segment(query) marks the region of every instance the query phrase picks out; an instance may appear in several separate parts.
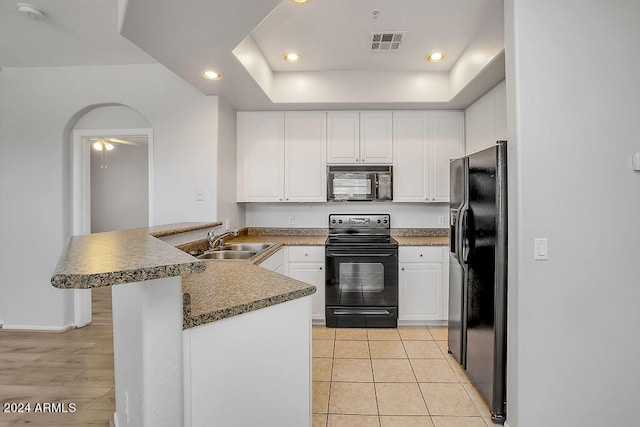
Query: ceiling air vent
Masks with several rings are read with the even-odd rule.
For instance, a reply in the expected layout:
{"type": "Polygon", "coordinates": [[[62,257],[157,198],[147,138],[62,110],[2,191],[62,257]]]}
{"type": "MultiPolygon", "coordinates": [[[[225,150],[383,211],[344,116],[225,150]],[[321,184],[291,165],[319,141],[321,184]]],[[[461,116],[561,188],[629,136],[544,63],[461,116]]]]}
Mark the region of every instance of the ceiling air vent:
{"type": "Polygon", "coordinates": [[[406,35],[406,31],[387,31],[385,32],[376,32],[372,33],[371,44],[371,51],[393,51],[398,50],[400,46],[406,35]]]}

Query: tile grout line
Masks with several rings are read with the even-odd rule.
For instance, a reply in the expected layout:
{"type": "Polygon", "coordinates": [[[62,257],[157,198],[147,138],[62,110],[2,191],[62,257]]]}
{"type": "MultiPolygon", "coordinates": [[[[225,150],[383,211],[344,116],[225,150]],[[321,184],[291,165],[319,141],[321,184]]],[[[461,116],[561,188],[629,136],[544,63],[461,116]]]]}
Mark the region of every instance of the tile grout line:
{"type": "Polygon", "coordinates": [[[368,327],[366,330],[367,342],[367,346],[369,354],[369,360],[371,368],[371,372],[373,384],[374,393],[376,404],[376,410],[377,414],[378,426],[381,426],[380,411],[378,400],[375,375],[373,368],[373,360],[371,352],[370,339],[369,341],[368,327]]]}
{"type": "MultiPolygon", "coordinates": [[[[413,374],[415,379],[416,379],[416,384],[423,400],[427,414],[429,417],[430,422],[431,420],[432,425],[435,425],[432,418],[430,410],[423,392],[420,386],[420,384],[417,378],[417,373],[416,375],[415,370],[412,363],[411,364],[411,359],[406,351],[406,350],[404,342],[401,337],[402,344],[406,354],[407,354],[407,358],[413,374]]],[[[427,331],[428,333],[428,328],[427,331]]],[[[431,336],[430,332],[429,333],[431,336]]]]}

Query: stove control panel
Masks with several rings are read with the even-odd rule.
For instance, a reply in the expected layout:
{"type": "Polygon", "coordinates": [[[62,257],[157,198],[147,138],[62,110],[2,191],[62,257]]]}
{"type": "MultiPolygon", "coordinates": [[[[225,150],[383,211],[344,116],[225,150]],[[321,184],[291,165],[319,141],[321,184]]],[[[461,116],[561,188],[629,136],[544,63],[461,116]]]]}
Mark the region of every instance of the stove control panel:
{"type": "Polygon", "coordinates": [[[331,214],[329,217],[329,229],[342,228],[377,228],[390,229],[390,214],[366,215],[353,215],[331,214]]]}

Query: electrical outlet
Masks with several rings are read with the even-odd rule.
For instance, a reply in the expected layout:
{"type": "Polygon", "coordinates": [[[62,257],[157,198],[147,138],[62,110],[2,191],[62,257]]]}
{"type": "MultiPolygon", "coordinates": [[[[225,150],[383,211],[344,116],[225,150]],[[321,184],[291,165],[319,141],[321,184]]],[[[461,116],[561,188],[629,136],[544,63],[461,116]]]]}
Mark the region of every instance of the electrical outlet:
{"type": "Polygon", "coordinates": [[[196,201],[204,201],[205,199],[205,192],[204,188],[197,188],[196,191],[196,201]]]}
{"type": "Polygon", "coordinates": [[[443,216],[438,216],[438,225],[444,225],[445,223],[445,217],[443,216]]]}
{"type": "Polygon", "coordinates": [[[294,225],[295,223],[295,216],[289,216],[288,221],[289,225],[294,225]]]}
{"type": "Polygon", "coordinates": [[[226,219],[225,222],[225,230],[228,231],[230,230],[230,219],[226,219]]]}

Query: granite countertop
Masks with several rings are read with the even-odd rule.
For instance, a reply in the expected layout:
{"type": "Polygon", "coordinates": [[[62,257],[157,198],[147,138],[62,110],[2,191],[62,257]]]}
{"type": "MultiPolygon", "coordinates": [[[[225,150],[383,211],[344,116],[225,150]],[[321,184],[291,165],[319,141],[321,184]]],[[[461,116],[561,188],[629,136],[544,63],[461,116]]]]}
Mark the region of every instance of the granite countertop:
{"type": "MultiPolygon", "coordinates": [[[[205,238],[185,244],[171,245],[186,236],[202,236],[202,230],[219,226],[220,222],[205,223],[182,223],[123,231],[119,231],[72,237],[61,257],[51,282],[54,287],[66,289],[85,289],[182,275],[183,297],[183,328],[189,328],[313,294],[317,288],[305,283],[262,268],[258,264],[276,252],[283,246],[324,246],[328,230],[308,228],[253,228],[243,229],[240,236],[226,240],[226,243],[234,242],[275,243],[272,247],[249,260],[198,260],[184,251],[200,250],[208,244],[205,238]]],[[[391,233],[401,246],[447,246],[449,242],[447,229],[395,229],[391,233]]]]}
{"type": "Polygon", "coordinates": [[[275,245],[248,260],[206,260],[206,271],[183,278],[183,305],[184,311],[183,328],[187,329],[294,299],[310,295],[316,292],[316,287],[262,268],[258,264],[277,252],[283,246],[323,246],[327,237],[326,230],[319,232],[300,229],[298,234],[271,234],[279,231],[263,229],[250,229],[245,231],[238,237],[225,239],[225,243],[274,243],[275,245]],[[258,231],[266,234],[249,234],[258,231]]]}
{"type": "Polygon", "coordinates": [[[158,237],[221,225],[220,221],[211,223],[183,223],[130,230],[99,233],[71,237],[51,279],[51,284],[55,287],[65,289],[87,289],[188,274],[205,270],[205,263],[153,236],[158,237]]]}
{"type": "Polygon", "coordinates": [[[398,242],[399,246],[449,246],[449,236],[392,236],[398,242]]]}
{"type": "MultiPolygon", "coordinates": [[[[206,260],[206,271],[183,278],[183,306],[184,310],[183,325],[184,329],[209,323],[226,318],[316,293],[316,287],[265,269],[255,264],[256,260],[206,260]]],[[[281,245],[277,245],[273,250],[278,250],[281,245]]]]}

